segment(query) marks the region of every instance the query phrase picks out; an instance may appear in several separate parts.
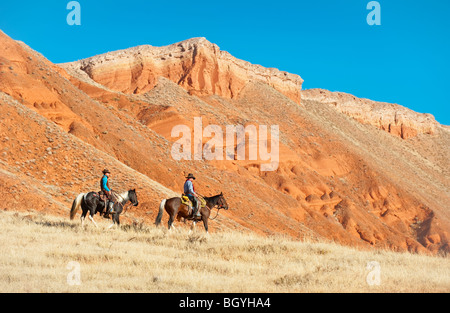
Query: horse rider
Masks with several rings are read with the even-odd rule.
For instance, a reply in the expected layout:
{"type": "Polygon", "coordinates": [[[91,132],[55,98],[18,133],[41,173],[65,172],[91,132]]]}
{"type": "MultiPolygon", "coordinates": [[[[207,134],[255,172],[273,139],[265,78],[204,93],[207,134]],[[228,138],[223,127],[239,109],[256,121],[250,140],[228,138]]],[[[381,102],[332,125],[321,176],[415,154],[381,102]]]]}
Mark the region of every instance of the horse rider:
{"type": "Polygon", "coordinates": [[[184,184],[184,193],[189,199],[192,203],[194,208],[193,216],[195,216],[200,217],[201,215],[199,210],[200,202],[197,198],[198,196],[195,191],[194,186],[192,181],[196,179],[192,173],[189,173],[184,184]]]}
{"type": "Polygon", "coordinates": [[[101,193],[103,195],[102,199],[105,203],[105,212],[104,216],[108,218],[108,214],[113,212],[113,205],[112,193],[111,189],[109,185],[108,179],[111,173],[108,169],[104,169],[102,173],[103,173],[103,176],[100,181],[101,193]],[[109,211],[107,210],[109,205],[109,211]]]}

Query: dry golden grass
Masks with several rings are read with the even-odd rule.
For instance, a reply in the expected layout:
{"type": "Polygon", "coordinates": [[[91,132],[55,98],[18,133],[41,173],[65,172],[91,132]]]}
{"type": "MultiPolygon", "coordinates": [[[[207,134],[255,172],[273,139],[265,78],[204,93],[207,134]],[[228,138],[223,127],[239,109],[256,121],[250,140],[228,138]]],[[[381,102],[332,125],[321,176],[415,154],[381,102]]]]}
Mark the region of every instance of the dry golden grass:
{"type": "Polygon", "coordinates": [[[380,251],[361,251],[328,243],[311,243],[299,242],[284,238],[265,238],[250,234],[225,232],[206,235],[200,226],[193,234],[189,234],[189,229],[180,227],[174,232],[169,232],[163,227],[137,225],[106,231],[109,221],[101,221],[96,217],[99,226],[98,230],[89,222],[83,231],[78,221],[32,213],[26,214],[0,211],[0,292],[264,292],[450,292],[450,263],[448,257],[435,257],[380,251]],[[373,261],[379,262],[380,285],[369,285],[365,279],[374,272],[366,266],[373,261]],[[79,263],[80,285],[72,285],[75,269],[70,262],[79,263]]]}

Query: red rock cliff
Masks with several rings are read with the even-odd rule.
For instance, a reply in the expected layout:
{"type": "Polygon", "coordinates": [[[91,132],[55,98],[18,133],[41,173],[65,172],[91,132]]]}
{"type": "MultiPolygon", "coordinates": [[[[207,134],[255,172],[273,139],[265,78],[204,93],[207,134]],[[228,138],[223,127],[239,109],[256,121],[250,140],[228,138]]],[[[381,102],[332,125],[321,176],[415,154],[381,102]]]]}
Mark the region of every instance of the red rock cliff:
{"type": "Polygon", "coordinates": [[[209,42],[204,38],[194,38],[182,42],[163,47],[155,47],[147,45],[135,47],[130,49],[112,52],[75,62],[62,65],[69,71],[83,75],[87,74],[91,79],[115,91],[119,91],[130,94],[139,94],[147,92],[155,86],[159,76],[165,77],[176,83],[195,95],[217,95],[230,99],[235,98],[248,82],[253,81],[266,83],[300,105],[301,98],[301,89],[303,81],[299,76],[271,68],[267,68],[237,59],[227,52],[220,50],[218,46],[209,42]]]}

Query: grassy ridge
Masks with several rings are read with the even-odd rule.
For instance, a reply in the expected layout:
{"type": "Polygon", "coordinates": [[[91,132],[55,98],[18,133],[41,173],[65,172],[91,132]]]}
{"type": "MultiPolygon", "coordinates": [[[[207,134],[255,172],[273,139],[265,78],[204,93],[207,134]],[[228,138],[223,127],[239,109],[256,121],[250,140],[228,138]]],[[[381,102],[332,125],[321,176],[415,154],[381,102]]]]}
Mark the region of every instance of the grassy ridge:
{"type": "Polygon", "coordinates": [[[83,231],[78,219],[71,221],[67,218],[52,217],[36,213],[24,214],[0,211],[0,292],[450,292],[450,263],[448,257],[435,257],[380,251],[360,251],[334,244],[298,242],[282,237],[265,238],[250,234],[224,232],[206,235],[201,227],[191,234],[188,228],[178,227],[176,232],[169,232],[164,228],[142,225],[126,226],[110,231],[105,231],[110,221],[97,221],[100,227],[96,229],[90,222],[83,231]],[[379,285],[370,285],[366,280],[374,277],[379,268],[379,285]],[[81,285],[73,285],[75,272],[79,269],[81,285]],[[367,266],[375,260],[380,268],[367,266]]]}

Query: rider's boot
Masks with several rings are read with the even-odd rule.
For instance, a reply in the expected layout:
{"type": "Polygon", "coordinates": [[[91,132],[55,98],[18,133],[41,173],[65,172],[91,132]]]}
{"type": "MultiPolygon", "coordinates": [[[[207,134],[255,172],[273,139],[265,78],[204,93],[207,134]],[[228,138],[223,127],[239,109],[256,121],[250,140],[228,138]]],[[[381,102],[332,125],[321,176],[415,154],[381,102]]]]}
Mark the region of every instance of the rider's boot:
{"type": "Polygon", "coordinates": [[[201,217],[200,211],[199,208],[199,204],[197,204],[194,208],[193,217],[201,217]]]}
{"type": "Polygon", "coordinates": [[[110,201],[108,205],[110,215],[111,214],[114,212],[113,205],[114,207],[114,202],[110,201]]]}
{"type": "Polygon", "coordinates": [[[115,204],[111,201],[107,201],[107,202],[104,215],[105,218],[109,218],[109,214],[112,214],[114,212],[113,208],[113,204],[115,204]]]}
{"type": "Polygon", "coordinates": [[[105,204],[104,208],[103,217],[107,218],[108,216],[108,200],[105,200],[105,204]]]}

